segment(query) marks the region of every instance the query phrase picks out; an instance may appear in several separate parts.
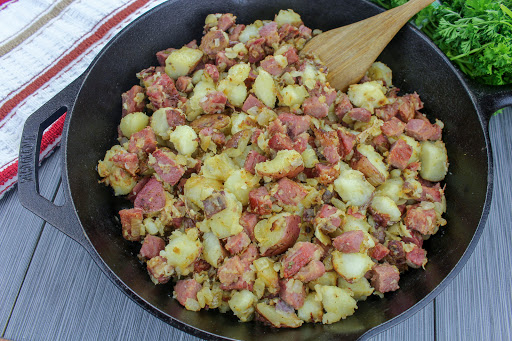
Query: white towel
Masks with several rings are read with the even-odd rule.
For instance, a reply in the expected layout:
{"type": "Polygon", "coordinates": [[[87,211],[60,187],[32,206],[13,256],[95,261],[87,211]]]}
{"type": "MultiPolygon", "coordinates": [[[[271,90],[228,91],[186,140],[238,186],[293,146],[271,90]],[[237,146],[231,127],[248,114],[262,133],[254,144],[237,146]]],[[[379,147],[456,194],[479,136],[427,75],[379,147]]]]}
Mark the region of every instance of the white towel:
{"type": "MultiPolygon", "coordinates": [[[[17,182],[18,154],[22,129],[26,118],[74,80],[83,72],[106,43],[125,26],[139,16],[166,0],[4,0],[0,0],[0,172],[0,198],[17,182]]],[[[40,160],[48,156],[59,142],[64,121],[63,116],[45,131],[42,142],[40,160]]]]}

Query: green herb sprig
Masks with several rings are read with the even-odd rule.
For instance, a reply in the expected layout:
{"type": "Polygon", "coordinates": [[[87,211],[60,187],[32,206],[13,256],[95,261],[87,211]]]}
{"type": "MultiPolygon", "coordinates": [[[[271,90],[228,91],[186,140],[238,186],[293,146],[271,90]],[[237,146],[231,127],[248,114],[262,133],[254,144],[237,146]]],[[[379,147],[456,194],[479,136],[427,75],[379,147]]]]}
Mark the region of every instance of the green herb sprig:
{"type": "MultiPolygon", "coordinates": [[[[494,85],[512,84],[512,10],[512,1],[508,0],[445,0],[441,4],[435,3],[421,11],[413,20],[416,25],[433,40],[436,45],[446,54],[448,58],[470,77],[482,83],[494,85]]],[[[387,9],[404,4],[408,0],[371,0],[387,9]]]]}

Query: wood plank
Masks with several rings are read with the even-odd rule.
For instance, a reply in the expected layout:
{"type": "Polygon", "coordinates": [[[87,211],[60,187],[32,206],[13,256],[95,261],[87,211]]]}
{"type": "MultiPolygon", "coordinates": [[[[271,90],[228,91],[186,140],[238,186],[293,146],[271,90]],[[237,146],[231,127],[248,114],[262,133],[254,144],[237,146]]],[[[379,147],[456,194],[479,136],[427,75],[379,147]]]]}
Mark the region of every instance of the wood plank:
{"type": "Polygon", "coordinates": [[[432,302],[427,306],[405,321],[375,336],[368,340],[375,341],[398,340],[403,341],[431,341],[435,339],[435,326],[434,319],[435,315],[434,310],[434,303],[432,302]]]}
{"type": "MultiPolygon", "coordinates": [[[[11,190],[0,202],[0,240],[0,258],[4,265],[0,267],[0,308],[0,334],[5,328],[23,281],[41,232],[44,221],[22,207],[18,199],[17,190],[11,190]]],[[[40,181],[40,192],[47,198],[52,198],[56,192],[60,181],[60,151],[58,148],[54,155],[44,161],[39,171],[40,181]]]]}
{"type": "MultiPolygon", "coordinates": [[[[169,340],[200,340],[174,328],[151,315],[126,296],[105,276],[83,248],[47,223],[43,230],[32,261],[4,337],[11,340],[33,339],[66,340],[70,339],[111,340],[144,340],[148,339],[169,340]]],[[[62,202],[62,194],[60,190],[55,202],[62,202]]]]}
{"type": "Polygon", "coordinates": [[[505,112],[492,118],[490,125],[490,133],[494,156],[495,172],[495,187],[491,210],[486,227],[478,244],[472,256],[460,273],[436,300],[436,329],[438,340],[509,340],[512,333],[512,252],[510,246],[512,239],[512,138],[512,108],[508,108],[505,112]]]}

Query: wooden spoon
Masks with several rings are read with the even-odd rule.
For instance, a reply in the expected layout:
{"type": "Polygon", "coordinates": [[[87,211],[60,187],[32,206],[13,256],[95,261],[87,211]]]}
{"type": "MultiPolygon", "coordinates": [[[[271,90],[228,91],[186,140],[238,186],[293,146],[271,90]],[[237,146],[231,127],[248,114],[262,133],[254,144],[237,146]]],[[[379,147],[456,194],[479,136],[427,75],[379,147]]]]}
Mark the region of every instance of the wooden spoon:
{"type": "Polygon", "coordinates": [[[326,64],[329,70],[328,78],[330,85],[339,90],[346,91],[349,85],[359,82],[368,69],[399,30],[418,12],[433,2],[435,0],[411,0],[405,4],[359,22],[324,32],[310,40],[303,49],[302,53],[314,53],[326,64]]]}

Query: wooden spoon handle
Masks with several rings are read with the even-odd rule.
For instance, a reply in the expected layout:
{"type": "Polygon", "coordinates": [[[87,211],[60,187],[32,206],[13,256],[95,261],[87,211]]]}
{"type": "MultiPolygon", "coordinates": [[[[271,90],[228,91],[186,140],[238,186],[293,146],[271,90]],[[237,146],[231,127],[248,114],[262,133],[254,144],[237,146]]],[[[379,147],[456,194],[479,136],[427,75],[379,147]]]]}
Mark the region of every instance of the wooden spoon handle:
{"type": "Polygon", "coordinates": [[[329,67],[329,81],[335,88],[345,91],[350,84],[357,83],[363,76],[365,72],[377,58],[395,35],[417,12],[431,4],[435,0],[411,0],[405,4],[377,15],[361,21],[325,32],[311,39],[301,53],[314,53],[329,67]]]}

